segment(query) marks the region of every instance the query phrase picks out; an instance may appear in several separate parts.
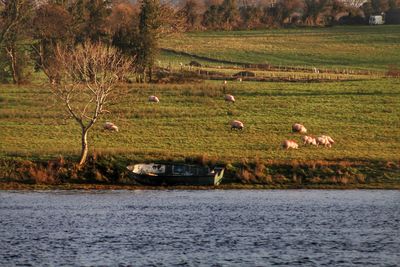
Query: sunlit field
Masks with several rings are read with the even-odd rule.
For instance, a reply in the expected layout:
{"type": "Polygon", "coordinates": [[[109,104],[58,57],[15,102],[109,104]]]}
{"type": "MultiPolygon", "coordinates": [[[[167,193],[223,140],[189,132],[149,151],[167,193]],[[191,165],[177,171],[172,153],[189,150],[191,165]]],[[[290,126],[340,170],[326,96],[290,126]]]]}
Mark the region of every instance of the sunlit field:
{"type": "MultiPolygon", "coordinates": [[[[203,64],[202,71],[216,71],[230,78],[224,92],[234,94],[237,100],[235,104],[225,103],[222,82],[206,80],[180,84],[122,84],[118,86],[124,93],[109,107],[110,112],[101,118],[89,134],[89,146],[91,152],[119,155],[128,159],[145,160],[169,159],[177,160],[189,157],[207,157],[226,162],[235,162],[258,159],[273,160],[400,160],[400,79],[384,77],[387,66],[400,61],[400,26],[382,26],[372,27],[353,27],[312,28],[251,31],[191,33],[163,40],[161,47],[217,59],[255,63],[270,63],[285,66],[311,67],[315,66],[321,69],[340,69],[367,70],[362,73],[317,73],[297,71],[250,69],[259,78],[301,79],[295,83],[275,82],[238,81],[231,76],[241,69],[233,64],[222,64],[205,60],[197,60],[203,64]],[[291,125],[296,122],[304,124],[311,136],[330,135],[336,142],[331,149],[319,147],[306,147],[301,144],[298,150],[283,150],[280,145],[284,139],[294,139],[300,143],[301,135],[291,134],[291,125]],[[119,128],[120,132],[105,132],[102,127],[106,121],[113,121],[119,128]],[[238,119],[246,125],[243,131],[230,130],[230,121],[238,119]],[[160,103],[156,104],[147,102],[148,96],[154,94],[160,98],[160,103]],[[321,79],[320,82],[305,83],[302,79],[321,79]]],[[[32,84],[18,87],[13,85],[1,85],[0,116],[3,126],[0,136],[0,152],[2,157],[19,157],[47,159],[61,155],[76,157],[80,150],[80,129],[76,122],[66,116],[63,106],[55,101],[43,76],[39,73],[33,76],[32,84]]],[[[172,53],[162,53],[156,63],[162,67],[172,66],[173,71],[188,70],[187,65],[193,58],[172,53]]]]}
{"type": "MultiPolygon", "coordinates": [[[[341,69],[386,70],[388,65],[400,63],[400,25],[382,25],[380,26],[349,26],[325,28],[276,29],[272,30],[215,32],[198,32],[185,34],[164,39],[160,47],[216,59],[238,62],[261,63],[267,63],[279,66],[303,66],[334,69],[341,69]]],[[[165,65],[169,62],[187,61],[186,57],[177,56],[170,53],[164,53],[160,59],[165,65]]]]}
{"type": "MultiPolygon", "coordinates": [[[[280,160],[294,159],[307,160],[316,160],[323,159],[334,160],[351,159],[396,160],[400,159],[400,79],[381,79],[383,80],[322,83],[287,83],[229,82],[226,91],[235,95],[237,102],[233,104],[224,103],[221,83],[209,81],[195,85],[149,85],[145,86],[129,85],[127,93],[118,99],[118,104],[110,106],[111,113],[103,117],[89,134],[89,143],[91,150],[103,153],[117,153],[128,157],[148,159],[167,158],[176,159],[181,157],[200,156],[204,155],[228,162],[254,158],[280,160]],[[284,150],[279,146],[283,140],[290,138],[300,142],[300,135],[291,133],[291,125],[296,122],[304,123],[311,135],[329,134],[336,142],[331,149],[319,147],[308,147],[300,146],[299,150],[289,151],[284,150]],[[231,131],[229,122],[236,118],[244,122],[245,127],[243,131],[231,131]],[[120,127],[120,132],[105,132],[102,128],[104,121],[111,121],[120,127]],[[160,103],[156,104],[147,102],[147,97],[152,94],[159,95],[160,103]]],[[[0,116],[3,126],[0,136],[0,149],[2,156],[21,156],[49,158],[61,155],[78,155],[80,148],[80,129],[76,122],[67,118],[63,112],[63,107],[55,102],[46,85],[17,87],[2,85],[0,116]]]]}

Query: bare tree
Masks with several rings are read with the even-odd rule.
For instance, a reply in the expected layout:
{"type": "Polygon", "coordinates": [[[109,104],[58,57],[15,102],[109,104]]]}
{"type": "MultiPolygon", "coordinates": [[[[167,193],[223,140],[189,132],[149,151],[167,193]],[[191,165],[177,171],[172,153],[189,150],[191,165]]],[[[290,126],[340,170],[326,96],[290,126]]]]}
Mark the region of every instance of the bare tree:
{"type": "Polygon", "coordinates": [[[130,69],[132,62],[124,57],[114,48],[106,46],[102,44],[95,44],[87,42],[72,49],[68,49],[57,46],[55,56],[55,63],[59,66],[56,74],[52,74],[53,79],[51,83],[52,92],[63,104],[66,110],[81,128],[81,143],[82,147],[79,164],[81,167],[85,163],[88,152],[88,132],[103,113],[108,112],[105,108],[113,98],[119,93],[116,84],[127,75],[130,69]]]}
{"type": "Polygon", "coordinates": [[[159,28],[157,37],[160,38],[183,32],[185,28],[185,19],[183,15],[180,11],[180,9],[173,4],[169,2],[163,2],[160,4],[159,15],[160,23],[161,23],[159,28]]]}
{"type": "Polygon", "coordinates": [[[303,20],[306,25],[314,26],[320,24],[319,22],[327,11],[328,11],[329,7],[330,0],[305,0],[304,3],[305,3],[305,7],[303,15],[303,20]]]}

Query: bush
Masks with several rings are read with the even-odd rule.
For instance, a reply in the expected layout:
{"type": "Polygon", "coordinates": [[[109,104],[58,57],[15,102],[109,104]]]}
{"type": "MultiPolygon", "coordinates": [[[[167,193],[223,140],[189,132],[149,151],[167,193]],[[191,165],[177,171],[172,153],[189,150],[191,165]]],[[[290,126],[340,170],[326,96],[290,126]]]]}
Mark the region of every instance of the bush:
{"type": "Polygon", "coordinates": [[[187,83],[197,82],[202,79],[201,75],[200,75],[195,72],[187,71],[182,71],[175,73],[170,73],[166,71],[158,71],[156,74],[156,81],[154,82],[161,83],[174,83],[178,84],[187,83]]]}
{"type": "Polygon", "coordinates": [[[239,72],[233,75],[235,77],[254,77],[256,76],[254,72],[248,71],[243,71],[239,72]]]}
{"type": "Polygon", "coordinates": [[[190,61],[189,65],[191,66],[198,67],[202,67],[202,64],[198,63],[200,62],[194,61],[190,61]]]}
{"type": "Polygon", "coordinates": [[[387,70],[386,76],[391,77],[400,77],[400,72],[399,68],[395,65],[389,65],[388,68],[388,72],[387,70]]]}

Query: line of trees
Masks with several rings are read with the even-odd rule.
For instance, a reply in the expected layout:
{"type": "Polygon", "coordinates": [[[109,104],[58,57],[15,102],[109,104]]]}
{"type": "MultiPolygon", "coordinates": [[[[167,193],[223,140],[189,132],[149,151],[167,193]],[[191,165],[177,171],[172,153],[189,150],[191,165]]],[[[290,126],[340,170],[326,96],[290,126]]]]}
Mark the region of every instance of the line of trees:
{"type": "Polygon", "coordinates": [[[220,30],[243,29],[253,29],[271,27],[282,27],[288,25],[320,26],[331,25],[335,23],[339,23],[338,19],[343,16],[347,17],[347,23],[366,23],[370,15],[380,14],[400,7],[400,0],[184,0],[181,6],[181,11],[185,19],[185,24],[188,30],[200,30],[215,29],[220,30]]]}
{"type": "Polygon", "coordinates": [[[280,27],[293,24],[311,26],[333,24],[342,14],[347,14],[348,22],[359,21],[373,14],[377,14],[400,7],[400,0],[233,0],[182,0],[177,4],[162,3],[158,0],[141,0],[135,3],[127,0],[0,0],[0,82],[11,81],[18,84],[29,80],[29,71],[28,64],[34,64],[36,70],[43,69],[50,79],[54,79],[52,72],[55,46],[60,45],[72,47],[83,43],[88,40],[114,46],[130,57],[134,58],[134,69],[140,82],[152,79],[154,61],[158,50],[158,40],[167,34],[174,32],[215,29],[222,30],[280,27]]]}

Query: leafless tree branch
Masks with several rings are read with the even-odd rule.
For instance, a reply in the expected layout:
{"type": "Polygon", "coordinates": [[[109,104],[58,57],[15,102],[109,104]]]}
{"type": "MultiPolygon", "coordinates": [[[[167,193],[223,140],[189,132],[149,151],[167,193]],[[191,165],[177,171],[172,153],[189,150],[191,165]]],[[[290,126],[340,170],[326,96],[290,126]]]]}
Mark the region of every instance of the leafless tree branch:
{"type": "MultiPolygon", "coordinates": [[[[131,68],[132,62],[121,55],[116,49],[99,44],[94,44],[87,42],[82,45],[72,49],[59,46],[56,47],[55,59],[54,64],[58,67],[50,69],[57,72],[56,74],[52,73],[52,77],[58,77],[58,79],[53,79],[51,88],[54,95],[64,103],[67,111],[81,127],[82,133],[82,149],[80,165],[84,164],[87,154],[88,149],[87,140],[87,133],[104,111],[110,97],[118,94],[118,88],[116,84],[127,75],[131,68]]],[[[46,74],[52,71],[45,71],[46,74]]]]}

